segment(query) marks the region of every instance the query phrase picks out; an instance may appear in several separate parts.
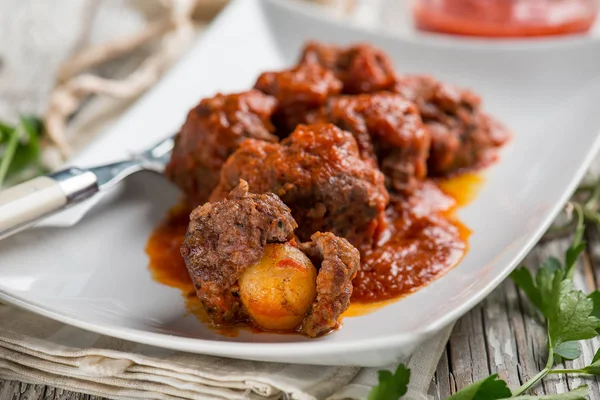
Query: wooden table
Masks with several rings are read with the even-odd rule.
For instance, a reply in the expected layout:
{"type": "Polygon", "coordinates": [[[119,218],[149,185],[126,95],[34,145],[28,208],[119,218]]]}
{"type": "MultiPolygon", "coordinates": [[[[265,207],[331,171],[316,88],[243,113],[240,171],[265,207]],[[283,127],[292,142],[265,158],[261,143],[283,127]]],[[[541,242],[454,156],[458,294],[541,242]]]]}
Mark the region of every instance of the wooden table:
{"type": "MultiPolygon", "coordinates": [[[[53,82],[54,72],[64,58],[93,41],[98,41],[96,30],[109,20],[112,37],[121,29],[124,33],[132,27],[115,18],[125,0],[88,1],[76,0],[63,0],[55,2],[36,0],[3,0],[0,4],[0,119],[14,118],[18,112],[42,113],[53,82]]],[[[436,399],[444,399],[458,389],[493,373],[499,373],[513,389],[537,373],[546,362],[546,343],[545,332],[532,315],[532,307],[511,281],[507,280],[485,300],[457,322],[431,385],[430,392],[436,399]]],[[[97,397],[39,385],[30,385],[12,381],[0,381],[0,400],[19,399],[94,399],[97,397]]],[[[578,282],[590,291],[600,279],[600,237],[594,228],[586,233],[589,245],[579,264],[578,282]]],[[[593,400],[600,400],[600,387],[595,380],[566,379],[560,375],[547,380],[534,391],[539,394],[560,392],[589,382],[593,400]]],[[[550,255],[561,257],[570,240],[566,238],[539,243],[527,257],[524,263],[531,266],[539,265],[540,261],[550,255]]],[[[117,75],[128,68],[126,60],[120,60],[104,68],[117,75]]],[[[591,360],[595,349],[588,343],[583,347],[585,361],[591,360]]],[[[600,160],[596,160],[595,169],[600,172],[600,160]]],[[[583,359],[572,364],[583,366],[583,359]]]]}

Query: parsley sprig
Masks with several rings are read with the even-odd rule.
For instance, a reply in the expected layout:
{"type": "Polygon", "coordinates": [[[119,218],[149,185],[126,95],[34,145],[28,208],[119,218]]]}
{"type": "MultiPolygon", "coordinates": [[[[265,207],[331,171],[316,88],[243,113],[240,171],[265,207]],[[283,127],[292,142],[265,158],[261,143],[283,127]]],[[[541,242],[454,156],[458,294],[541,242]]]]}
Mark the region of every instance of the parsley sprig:
{"type": "MultiPolygon", "coordinates": [[[[545,260],[534,276],[529,269],[522,267],[518,268],[511,274],[511,278],[533,304],[547,328],[547,337],[548,357],[546,365],[541,371],[521,386],[511,391],[506,382],[494,374],[462,389],[448,399],[455,400],[493,400],[517,397],[521,400],[584,400],[589,394],[589,388],[585,385],[565,393],[542,396],[526,395],[527,392],[549,374],[571,374],[600,376],[600,348],[596,353],[591,363],[583,368],[577,369],[555,368],[564,360],[572,360],[581,356],[580,341],[596,337],[600,332],[600,294],[597,290],[587,295],[574,287],[573,278],[577,260],[587,245],[584,240],[585,221],[589,220],[585,213],[585,207],[579,202],[570,206],[576,215],[574,224],[576,228],[572,244],[565,253],[562,261],[552,256],[545,260]]],[[[407,392],[410,371],[401,364],[395,374],[380,372],[380,382],[370,393],[369,400],[396,400],[407,392]]],[[[600,188],[597,197],[600,202],[600,188]]]]}
{"type": "Polygon", "coordinates": [[[29,179],[46,172],[40,161],[41,150],[40,139],[43,130],[41,121],[38,118],[30,116],[20,116],[17,124],[13,125],[0,122],[0,189],[20,182],[29,179]]]}
{"type": "Polygon", "coordinates": [[[554,224],[546,233],[545,238],[550,238],[563,237],[572,233],[575,224],[579,227],[582,222],[594,225],[600,229],[600,177],[593,179],[588,179],[578,187],[567,206],[567,216],[573,214],[573,211],[577,212],[577,219],[569,218],[566,223],[554,224]]]}
{"type": "Polygon", "coordinates": [[[398,399],[406,394],[410,377],[410,370],[401,363],[393,374],[387,370],[382,370],[378,372],[379,384],[373,388],[369,394],[368,400],[379,400],[398,399]]]}

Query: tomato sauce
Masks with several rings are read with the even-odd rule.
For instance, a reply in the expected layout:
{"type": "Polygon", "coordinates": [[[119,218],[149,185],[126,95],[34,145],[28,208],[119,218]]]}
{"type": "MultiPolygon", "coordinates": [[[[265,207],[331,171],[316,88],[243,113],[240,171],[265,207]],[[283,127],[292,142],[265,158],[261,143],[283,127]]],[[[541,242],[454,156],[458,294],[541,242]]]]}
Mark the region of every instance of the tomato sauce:
{"type": "MultiPolygon", "coordinates": [[[[377,247],[363,254],[361,269],[353,283],[354,288],[351,307],[343,316],[362,315],[414,291],[438,278],[457,264],[467,252],[470,231],[455,216],[455,209],[470,202],[481,185],[483,180],[478,174],[467,174],[437,182],[425,182],[408,201],[392,201],[388,209],[389,228],[382,234],[377,247]]],[[[184,240],[191,210],[187,204],[174,207],[152,233],[147,244],[146,251],[150,259],[149,268],[154,279],[161,283],[180,290],[188,311],[206,323],[205,316],[179,250],[184,240]]],[[[218,332],[230,336],[238,332],[233,328],[217,328],[218,332]]]]}
{"type": "Polygon", "coordinates": [[[445,194],[433,183],[427,182],[407,201],[392,201],[387,212],[389,227],[383,238],[375,248],[364,253],[361,258],[361,267],[353,283],[352,302],[368,303],[397,298],[412,292],[434,280],[457,264],[466,253],[468,246],[467,242],[470,231],[452,215],[457,204],[455,200],[445,194]]]}
{"type": "Polygon", "coordinates": [[[583,33],[589,30],[595,21],[598,10],[598,0],[445,0],[416,0],[413,9],[414,18],[417,28],[421,30],[461,35],[489,37],[525,37],[557,35],[583,33]]]}

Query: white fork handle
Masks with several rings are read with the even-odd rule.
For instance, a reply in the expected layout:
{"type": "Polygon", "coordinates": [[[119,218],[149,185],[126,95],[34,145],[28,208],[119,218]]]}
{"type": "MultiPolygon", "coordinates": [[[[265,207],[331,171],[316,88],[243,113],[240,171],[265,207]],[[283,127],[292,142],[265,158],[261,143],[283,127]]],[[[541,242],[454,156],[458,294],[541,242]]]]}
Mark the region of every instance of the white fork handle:
{"type": "Polygon", "coordinates": [[[38,177],[0,192],[0,239],[7,237],[33,224],[43,218],[70,205],[89,197],[97,192],[96,177],[92,172],[75,168],[71,168],[48,176],[38,177]]]}

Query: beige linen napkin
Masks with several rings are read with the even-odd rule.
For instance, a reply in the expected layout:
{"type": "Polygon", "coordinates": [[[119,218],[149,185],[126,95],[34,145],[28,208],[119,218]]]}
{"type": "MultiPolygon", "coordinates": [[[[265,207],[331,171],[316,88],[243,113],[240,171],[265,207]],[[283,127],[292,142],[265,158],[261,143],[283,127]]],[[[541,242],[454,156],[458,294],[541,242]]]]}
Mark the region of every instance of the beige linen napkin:
{"type": "MultiPolygon", "coordinates": [[[[393,370],[396,366],[377,368],[335,367],[257,362],[231,359],[173,351],[109,337],[80,329],[10,306],[0,304],[0,378],[17,380],[29,383],[53,385],[65,389],[118,399],[252,399],[284,397],[301,400],[324,399],[365,399],[373,385],[377,383],[377,370],[385,368],[393,370]]],[[[412,371],[411,384],[407,399],[425,399],[436,366],[450,334],[451,327],[447,327],[437,336],[415,352],[408,364],[412,371]]]]}

